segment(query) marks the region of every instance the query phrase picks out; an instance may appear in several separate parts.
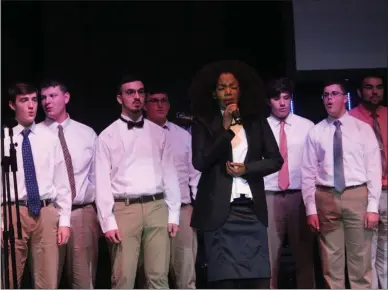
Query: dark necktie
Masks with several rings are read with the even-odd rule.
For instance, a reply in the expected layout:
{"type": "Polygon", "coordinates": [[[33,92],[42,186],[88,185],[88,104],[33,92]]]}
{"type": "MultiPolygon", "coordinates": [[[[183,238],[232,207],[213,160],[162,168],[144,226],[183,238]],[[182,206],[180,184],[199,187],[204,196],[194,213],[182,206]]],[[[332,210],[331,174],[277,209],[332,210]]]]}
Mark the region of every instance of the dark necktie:
{"type": "Polygon", "coordinates": [[[40,212],[41,206],[41,202],[40,198],[39,191],[33,157],[30,140],[29,139],[30,129],[25,129],[23,132],[22,153],[24,171],[27,196],[27,208],[34,216],[38,216],[40,212]]]}
{"type": "Polygon", "coordinates": [[[72,198],[73,201],[76,195],[76,189],[75,182],[74,171],[72,163],[72,159],[67,146],[62,125],[58,125],[58,135],[63,152],[67,171],[71,190],[72,198]]]}
{"type": "Polygon", "coordinates": [[[381,129],[377,119],[378,115],[376,113],[372,113],[373,123],[373,129],[375,134],[378,141],[379,146],[381,155],[382,170],[382,174],[384,177],[387,172],[386,158],[384,150],[384,146],[381,131],[381,129]]]}
{"type": "Polygon", "coordinates": [[[134,127],[139,128],[143,128],[144,124],[144,119],[142,119],[142,120],[138,122],[135,122],[128,120],[129,121],[125,120],[122,116],[120,116],[120,120],[121,120],[126,123],[127,123],[128,129],[129,130],[133,129],[134,127]]]}
{"type": "Polygon", "coordinates": [[[342,132],[340,127],[342,123],[338,120],[337,120],[333,122],[334,126],[335,124],[336,130],[334,134],[333,144],[334,162],[334,186],[336,190],[340,193],[342,193],[346,187],[345,184],[344,170],[343,159],[342,133],[342,132]]]}

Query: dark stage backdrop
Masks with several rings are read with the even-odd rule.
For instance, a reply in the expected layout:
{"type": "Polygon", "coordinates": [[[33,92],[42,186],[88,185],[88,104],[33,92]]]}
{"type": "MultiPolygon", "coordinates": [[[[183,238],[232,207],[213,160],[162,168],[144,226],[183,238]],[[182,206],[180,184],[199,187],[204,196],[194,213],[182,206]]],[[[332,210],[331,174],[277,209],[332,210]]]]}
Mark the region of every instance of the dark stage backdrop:
{"type": "MultiPolygon", "coordinates": [[[[2,87],[3,91],[2,106],[2,119],[12,116],[7,105],[6,89],[10,82],[21,78],[38,82],[43,77],[52,77],[61,79],[69,86],[72,98],[68,109],[72,117],[93,127],[98,133],[118,117],[120,110],[115,98],[116,87],[121,75],[128,72],[141,72],[147,81],[156,81],[169,86],[171,92],[172,112],[188,110],[187,88],[195,72],[208,62],[224,59],[239,59],[255,67],[264,79],[284,74],[286,70],[285,35],[284,27],[290,24],[283,22],[285,11],[291,12],[291,3],[278,1],[258,2],[153,2],[149,1],[139,2],[58,2],[2,1],[2,87]]],[[[39,120],[43,117],[40,109],[39,120]]]]}

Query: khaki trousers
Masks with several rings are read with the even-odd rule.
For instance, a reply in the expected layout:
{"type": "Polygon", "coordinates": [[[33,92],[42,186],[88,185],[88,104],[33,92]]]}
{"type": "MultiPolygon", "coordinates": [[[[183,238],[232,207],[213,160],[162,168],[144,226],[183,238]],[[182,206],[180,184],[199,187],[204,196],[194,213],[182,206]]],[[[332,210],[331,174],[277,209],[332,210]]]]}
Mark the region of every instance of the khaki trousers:
{"type": "Polygon", "coordinates": [[[268,234],[270,258],[271,270],[271,289],[278,289],[278,274],[280,265],[281,251],[285,236],[287,233],[288,240],[292,255],[296,268],[296,274],[297,284],[299,289],[308,289],[315,288],[314,267],[314,255],[313,251],[314,241],[314,236],[309,229],[307,225],[305,209],[301,193],[300,191],[284,191],[280,192],[266,191],[266,196],[268,212],[268,234]]]}
{"type": "MultiPolygon", "coordinates": [[[[31,256],[32,275],[34,283],[34,288],[41,289],[56,289],[58,284],[57,276],[58,270],[58,250],[57,237],[59,217],[57,209],[51,204],[46,207],[42,207],[38,217],[31,216],[26,206],[19,206],[22,231],[22,239],[19,240],[17,236],[16,219],[16,206],[12,205],[12,215],[15,233],[16,264],[18,288],[20,288],[23,274],[26,263],[28,257],[31,256]]],[[[9,253],[9,266],[10,288],[14,289],[12,274],[11,253],[9,253]]]]}
{"type": "Polygon", "coordinates": [[[330,189],[323,189],[317,187],[315,196],[320,228],[319,242],[323,273],[324,279],[328,288],[335,289],[345,289],[345,250],[346,254],[349,281],[351,289],[370,289],[372,280],[371,246],[373,230],[365,228],[364,220],[368,201],[367,186],[361,186],[351,189],[345,190],[342,194],[330,189]]]}
{"type": "Polygon", "coordinates": [[[92,205],[89,205],[72,211],[71,216],[71,235],[67,244],[59,247],[59,264],[58,283],[60,282],[63,271],[65,271],[67,275],[69,286],[73,289],[93,289],[95,285],[96,271],[97,267],[98,255],[99,223],[98,222],[96,212],[92,205]]]}
{"type": "Polygon", "coordinates": [[[380,220],[378,228],[373,232],[372,249],[372,289],[388,289],[388,224],[388,220],[387,216],[388,214],[387,207],[388,203],[387,194],[388,194],[387,190],[383,190],[380,197],[379,206],[379,216],[380,220]]]}
{"type": "Polygon", "coordinates": [[[112,266],[112,289],[133,289],[137,271],[140,251],[142,251],[144,258],[144,272],[148,289],[168,289],[168,275],[170,259],[170,240],[168,230],[168,209],[164,200],[158,200],[145,203],[130,204],[128,205],[124,202],[115,202],[114,213],[118,227],[122,240],[120,244],[109,244],[112,266]]]}
{"type": "Polygon", "coordinates": [[[193,209],[191,205],[187,205],[182,207],[181,206],[179,231],[175,237],[171,239],[171,254],[170,273],[177,289],[196,289],[196,276],[195,265],[197,253],[197,235],[195,230],[190,225],[192,213],[193,209]]]}

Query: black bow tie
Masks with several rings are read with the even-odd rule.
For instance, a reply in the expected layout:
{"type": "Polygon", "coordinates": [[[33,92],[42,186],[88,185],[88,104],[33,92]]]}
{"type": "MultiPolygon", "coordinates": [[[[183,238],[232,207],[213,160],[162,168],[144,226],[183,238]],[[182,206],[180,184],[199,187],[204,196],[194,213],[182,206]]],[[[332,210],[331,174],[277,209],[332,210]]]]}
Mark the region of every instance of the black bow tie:
{"type": "Polygon", "coordinates": [[[142,128],[144,125],[144,119],[142,119],[142,120],[138,122],[134,122],[129,120],[128,121],[126,120],[121,116],[120,115],[120,120],[121,120],[126,123],[127,123],[128,129],[129,130],[133,129],[134,127],[138,128],[142,128]]]}

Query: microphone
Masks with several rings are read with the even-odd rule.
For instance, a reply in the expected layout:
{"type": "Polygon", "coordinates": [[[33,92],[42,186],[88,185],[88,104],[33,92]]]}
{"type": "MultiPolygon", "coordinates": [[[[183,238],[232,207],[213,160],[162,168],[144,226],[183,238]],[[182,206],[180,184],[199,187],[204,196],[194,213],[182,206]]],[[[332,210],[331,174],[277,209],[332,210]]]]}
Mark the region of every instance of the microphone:
{"type": "Polygon", "coordinates": [[[194,116],[187,115],[186,113],[182,112],[178,112],[176,115],[176,119],[180,120],[184,120],[193,122],[194,120],[194,116]]]}
{"type": "MultiPolygon", "coordinates": [[[[232,112],[231,114],[236,123],[240,125],[242,124],[242,119],[240,113],[238,109],[237,109],[233,111],[232,112]]],[[[234,103],[234,102],[230,100],[226,100],[225,103],[226,107],[227,106],[234,103]]]]}

